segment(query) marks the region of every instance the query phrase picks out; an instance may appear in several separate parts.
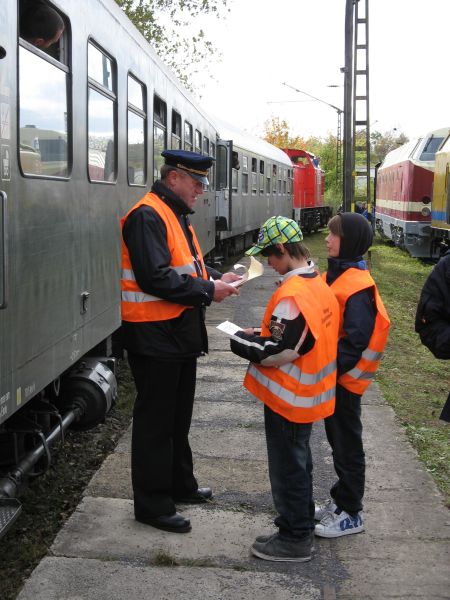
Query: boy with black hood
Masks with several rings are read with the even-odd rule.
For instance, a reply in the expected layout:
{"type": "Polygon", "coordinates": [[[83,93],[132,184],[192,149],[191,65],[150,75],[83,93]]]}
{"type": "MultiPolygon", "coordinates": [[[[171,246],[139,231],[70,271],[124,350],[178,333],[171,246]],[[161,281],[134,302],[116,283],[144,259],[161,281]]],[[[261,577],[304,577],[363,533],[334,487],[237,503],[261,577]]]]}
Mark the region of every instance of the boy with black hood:
{"type": "Polygon", "coordinates": [[[315,535],[331,538],[363,531],[364,523],[362,499],[364,494],[365,476],[365,458],[362,439],[361,406],[361,397],[375,375],[387,340],[390,322],[374,281],[367,269],[363,256],[372,244],[373,234],[370,224],[360,213],[342,213],[331,219],[328,225],[330,232],[326,239],[328,254],[328,269],[325,280],[337,298],[340,308],[340,325],[337,360],[337,380],[335,413],[325,420],[326,434],[333,452],[333,461],[338,480],[330,489],[331,499],[321,505],[316,505],[315,518],[319,522],[315,528],[315,535]]]}

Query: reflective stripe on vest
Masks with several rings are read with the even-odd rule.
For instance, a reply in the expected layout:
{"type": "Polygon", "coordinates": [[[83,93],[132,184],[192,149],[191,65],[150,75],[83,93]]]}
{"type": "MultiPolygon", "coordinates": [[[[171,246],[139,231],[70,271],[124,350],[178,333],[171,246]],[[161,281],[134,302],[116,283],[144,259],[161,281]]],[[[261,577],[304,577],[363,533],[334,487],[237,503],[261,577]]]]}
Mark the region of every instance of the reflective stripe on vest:
{"type": "MultiPolygon", "coordinates": [[[[154,209],[165,224],[167,245],[171,255],[171,263],[167,266],[180,275],[188,275],[197,278],[200,273],[203,279],[208,279],[197,237],[191,225],[189,225],[193,245],[197,253],[198,259],[192,256],[192,252],[184,231],[175,213],[154,193],[148,193],[137,203],[130,210],[121,221],[122,228],[130,213],[142,205],[148,206],[154,209]],[[196,268],[196,262],[199,266],[199,272],[196,268]]],[[[165,300],[155,295],[144,292],[138,285],[132,267],[127,247],[122,238],[122,264],[121,293],[122,321],[140,322],[166,320],[178,317],[186,310],[192,307],[165,300]]]]}
{"type": "Polygon", "coordinates": [[[309,408],[317,406],[330,400],[335,397],[335,387],[332,388],[315,396],[299,396],[282,387],[273,381],[261,372],[252,364],[250,364],[248,370],[251,375],[262,385],[268,389],[272,393],[288,404],[295,407],[309,408]]]}
{"type": "Polygon", "coordinates": [[[377,312],[373,331],[368,346],[363,352],[355,367],[338,377],[338,383],[349,391],[358,395],[362,395],[375,377],[388,337],[390,321],[374,281],[369,272],[365,270],[350,268],[343,272],[330,286],[337,298],[340,306],[340,338],[346,335],[343,329],[343,316],[348,298],[354,294],[364,289],[373,288],[377,312]]]}
{"type": "Polygon", "coordinates": [[[284,298],[290,298],[295,301],[304,318],[315,340],[315,344],[311,350],[294,361],[278,367],[266,367],[250,363],[244,382],[245,387],[256,397],[262,401],[275,412],[292,422],[303,423],[312,422],[329,416],[334,412],[336,377],[336,361],[339,315],[338,303],[331,291],[319,277],[307,278],[292,276],[283,282],[270,299],[261,326],[261,335],[268,338],[271,334],[269,327],[271,317],[276,306],[284,298]]]}

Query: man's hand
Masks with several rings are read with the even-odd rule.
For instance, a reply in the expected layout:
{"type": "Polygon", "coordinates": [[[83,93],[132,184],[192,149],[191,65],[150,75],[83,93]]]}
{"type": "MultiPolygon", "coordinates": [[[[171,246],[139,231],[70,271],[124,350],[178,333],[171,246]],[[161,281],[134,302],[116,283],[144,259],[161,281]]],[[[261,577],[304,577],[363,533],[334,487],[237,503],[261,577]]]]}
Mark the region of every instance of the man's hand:
{"type": "Polygon", "coordinates": [[[221,279],[213,281],[215,288],[213,298],[214,302],[220,302],[230,295],[239,295],[239,291],[234,287],[230,285],[221,279]]]}
{"type": "Polygon", "coordinates": [[[231,283],[242,279],[242,276],[235,274],[237,273],[230,272],[226,272],[228,273],[223,274],[220,280],[227,283],[231,283]]]}

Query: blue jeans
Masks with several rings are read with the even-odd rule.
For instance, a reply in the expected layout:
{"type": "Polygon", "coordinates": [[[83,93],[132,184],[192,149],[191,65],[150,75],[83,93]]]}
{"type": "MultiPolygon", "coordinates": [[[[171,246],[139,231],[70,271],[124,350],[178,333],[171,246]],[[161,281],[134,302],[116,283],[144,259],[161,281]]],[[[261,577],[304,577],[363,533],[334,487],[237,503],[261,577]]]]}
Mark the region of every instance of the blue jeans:
{"type": "Polygon", "coordinates": [[[312,497],[312,458],[309,442],[313,423],[295,423],[289,421],[265,406],[265,426],[268,455],[269,473],[273,500],[279,515],[275,520],[275,524],[279,529],[280,537],[301,539],[310,535],[314,528],[314,503],[312,497]]]}

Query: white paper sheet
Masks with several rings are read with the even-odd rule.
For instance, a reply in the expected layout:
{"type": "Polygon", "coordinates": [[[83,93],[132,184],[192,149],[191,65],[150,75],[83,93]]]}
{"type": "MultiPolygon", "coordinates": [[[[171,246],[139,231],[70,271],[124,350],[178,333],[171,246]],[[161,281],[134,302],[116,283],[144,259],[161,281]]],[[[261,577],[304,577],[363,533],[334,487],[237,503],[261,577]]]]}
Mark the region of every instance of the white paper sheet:
{"type": "Polygon", "coordinates": [[[217,330],[218,329],[222,331],[228,335],[233,335],[238,331],[242,330],[242,328],[227,320],[227,321],[223,322],[217,326],[217,330]]]}
{"type": "Polygon", "coordinates": [[[240,268],[245,270],[245,271],[240,280],[230,283],[231,286],[237,287],[241,286],[245,282],[262,275],[264,271],[264,266],[252,256],[250,258],[250,264],[248,269],[243,265],[238,263],[234,265],[234,271],[240,268]]]}

